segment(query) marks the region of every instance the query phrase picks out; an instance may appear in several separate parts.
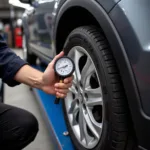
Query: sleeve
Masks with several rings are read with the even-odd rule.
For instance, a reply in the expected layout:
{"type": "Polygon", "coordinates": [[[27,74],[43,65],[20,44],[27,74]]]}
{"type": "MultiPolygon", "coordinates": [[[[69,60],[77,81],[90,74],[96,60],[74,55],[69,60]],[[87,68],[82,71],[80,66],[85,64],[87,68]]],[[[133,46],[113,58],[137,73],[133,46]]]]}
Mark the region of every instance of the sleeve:
{"type": "Polygon", "coordinates": [[[10,49],[8,47],[6,43],[0,34],[0,78],[2,78],[3,82],[4,82],[10,86],[14,86],[19,84],[21,84],[14,80],[15,73],[16,74],[20,68],[26,64],[28,63],[23,60],[18,56],[10,49]]]}

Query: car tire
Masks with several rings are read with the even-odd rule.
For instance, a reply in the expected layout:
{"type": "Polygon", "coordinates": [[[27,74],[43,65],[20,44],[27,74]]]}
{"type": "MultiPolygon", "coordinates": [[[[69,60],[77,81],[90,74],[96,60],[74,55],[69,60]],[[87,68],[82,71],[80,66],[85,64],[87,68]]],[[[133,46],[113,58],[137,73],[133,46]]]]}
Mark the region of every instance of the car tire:
{"type": "MultiPolygon", "coordinates": [[[[77,125],[78,125],[81,133],[81,130],[84,130],[84,126],[82,129],[78,124],[72,125],[73,123],[73,114],[69,114],[70,109],[74,106],[72,104],[68,104],[73,96],[72,90],[68,94],[66,98],[64,99],[63,104],[64,115],[70,136],[74,145],[76,150],[89,150],[87,149],[96,150],[132,150],[135,148],[135,144],[133,141],[134,138],[130,138],[130,143],[128,140],[129,133],[131,128],[133,129],[131,126],[130,116],[125,93],[117,65],[110,47],[103,33],[99,28],[92,26],[83,26],[85,27],[80,27],[71,32],[66,41],[64,48],[65,54],[71,57],[75,58],[75,54],[73,54],[76,49],[80,48],[85,50],[85,52],[92,61],[91,62],[93,63],[97,73],[97,78],[99,78],[102,92],[103,102],[102,110],[96,110],[98,111],[102,111],[101,115],[102,119],[102,130],[99,139],[97,143],[94,147],[89,147],[85,145],[89,145],[91,141],[87,144],[87,138],[83,138],[83,132],[82,134],[82,139],[80,134],[78,138],[78,132],[74,130],[77,129],[77,125]],[[71,95],[71,98],[68,96],[71,95]]],[[[80,118],[79,119],[79,112],[76,116],[76,122],[78,122],[80,118]]],[[[91,133],[88,129],[84,134],[87,133],[94,137],[91,133]]],[[[84,60],[74,65],[78,65],[82,64],[85,60],[84,60]]],[[[73,109],[81,105],[75,104],[73,109]]],[[[80,91],[78,91],[78,95],[80,95],[80,91]]],[[[84,109],[87,113],[86,107],[84,109]]],[[[77,76],[77,73],[73,75],[77,76]]],[[[77,88],[79,87],[74,87],[77,88]]],[[[79,102],[82,103],[84,102],[79,102]]]]}
{"type": "Polygon", "coordinates": [[[31,65],[36,65],[37,56],[30,52],[27,38],[24,34],[23,39],[23,57],[25,61],[26,61],[31,65]]]}

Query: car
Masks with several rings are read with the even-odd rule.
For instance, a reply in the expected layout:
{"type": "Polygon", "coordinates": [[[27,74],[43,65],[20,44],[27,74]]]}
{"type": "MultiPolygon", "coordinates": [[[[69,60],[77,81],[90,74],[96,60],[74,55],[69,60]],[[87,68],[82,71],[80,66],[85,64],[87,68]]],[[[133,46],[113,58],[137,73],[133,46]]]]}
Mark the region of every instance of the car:
{"type": "Polygon", "coordinates": [[[20,0],[21,2],[30,4],[32,11],[28,12],[25,18],[23,18],[26,23],[24,24],[25,46],[27,50],[27,60],[31,65],[35,64],[38,57],[47,64],[62,50],[75,62],[75,68],[73,84],[69,92],[63,102],[64,115],[68,130],[74,146],[78,150],[131,150],[142,149],[140,150],[150,149],[150,145],[149,141],[150,137],[150,68],[150,21],[149,17],[150,13],[150,0],[62,0],[20,0]]]}

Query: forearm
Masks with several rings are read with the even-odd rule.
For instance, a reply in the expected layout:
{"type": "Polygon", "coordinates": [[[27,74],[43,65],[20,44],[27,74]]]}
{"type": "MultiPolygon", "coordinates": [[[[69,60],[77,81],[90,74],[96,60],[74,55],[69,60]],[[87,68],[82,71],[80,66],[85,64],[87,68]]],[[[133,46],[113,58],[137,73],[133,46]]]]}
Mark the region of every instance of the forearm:
{"type": "Polygon", "coordinates": [[[61,98],[64,98],[68,92],[68,89],[71,87],[72,83],[72,77],[65,79],[63,83],[58,83],[58,78],[55,73],[54,69],[54,65],[56,60],[64,55],[64,53],[62,52],[56,56],[55,57],[51,62],[43,73],[29,66],[24,64],[22,67],[17,70],[17,74],[16,72],[14,77],[13,75],[13,80],[18,81],[18,82],[26,84],[32,87],[37,88],[42,90],[48,94],[52,94],[57,96],[61,98]]]}
{"type": "Polygon", "coordinates": [[[33,68],[28,65],[24,65],[17,73],[14,78],[15,80],[21,83],[23,83],[35,88],[42,89],[43,81],[42,79],[43,73],[33,68]]]}

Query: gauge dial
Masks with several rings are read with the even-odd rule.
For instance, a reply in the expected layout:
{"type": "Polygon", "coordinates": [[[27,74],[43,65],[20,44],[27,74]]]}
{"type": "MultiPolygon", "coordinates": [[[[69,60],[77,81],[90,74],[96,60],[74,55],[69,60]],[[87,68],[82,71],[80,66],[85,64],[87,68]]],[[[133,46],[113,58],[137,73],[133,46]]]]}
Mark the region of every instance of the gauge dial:
{"type": "Polygon", "coordinates": [[[68,57],[63,57],[59,58],[55,63],[55,67],[54,65],[55,71],[60,77],[65,77],[70,76],[74,71],[74,67],[75,69],[73,61],[68,57]]]}

